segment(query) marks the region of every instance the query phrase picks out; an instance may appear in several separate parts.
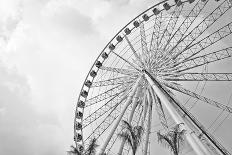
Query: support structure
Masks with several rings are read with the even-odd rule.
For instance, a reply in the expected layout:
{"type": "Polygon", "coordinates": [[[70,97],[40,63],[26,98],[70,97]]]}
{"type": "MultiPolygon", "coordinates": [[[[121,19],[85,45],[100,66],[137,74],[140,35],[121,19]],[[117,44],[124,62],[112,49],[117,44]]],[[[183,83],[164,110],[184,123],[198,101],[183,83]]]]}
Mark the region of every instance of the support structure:
{"type": "Polygon", "coordinates": [[[144,150],[145,150],[143,155],[147,155],[148,146],[149,142],[149,138],[151,127],[152,113],[152,104],[151,99],[152,101],[151,95],[149,92],[147,95],[149,108],[148,113],[149,111],[148,116],[148,125],[146,129],[145,143],[144,150]]]}
{"type": "Polygon", "coordinates": [[[160,88],[160,86],[157,81],[153,78],[151,78],[152,76],[146,71],[144,71],[145,76],[149,83],[152,87],[157,96],[158,96],[163,104],[166,108],[169,113],[173,119],[177,124],[183,124],[179,126],[181,130],[186,130],[186,139],[197,155],[207,155],[207,154],[200,146],[204,144],[198,144],[202,142],[198,141],[196,141],[196,138],[198,138],[195,134],[187,125],[184,120],[181,116],[176,110],[172,104],[166,93],[160,88]]]}
{"type": "MultiPolygon", "coordinates": [[[[138,86],[137,90],[132,103],[132,107],[128,121],[128,122],[130,125],[133,118],[134,113],[138,104],[138,102],[137,101],[139,96],[141,92],[141,88],[138,86]]],[[[123,139],[120,146],[119,150],[118,155],[121,155],[123,151],[123,148],[125,143],[125,139],[123,139]]]]}
{"type": "Polygon", "coordinates": [[[138,86],[139,86],[139,83],[141,79],[141,78],[140,76],[134,85],[132,90],[126,101],[126,104],[125,102],[124,107],[120,115],[117,119],[111,131],[105,141],[100,150],[99,155],[103,155],[108,144],[115,131],[119,124],[121,120],[129,105],[131,104],[133,97],[134,96],[138,86]]]}

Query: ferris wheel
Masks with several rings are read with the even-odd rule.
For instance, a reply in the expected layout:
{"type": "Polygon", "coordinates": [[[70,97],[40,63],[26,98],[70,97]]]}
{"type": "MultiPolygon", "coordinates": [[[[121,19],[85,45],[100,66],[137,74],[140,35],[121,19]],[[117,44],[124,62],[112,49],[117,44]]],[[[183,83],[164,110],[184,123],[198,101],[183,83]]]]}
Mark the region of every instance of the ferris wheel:
{"type": "Polygon", "coordinates": [[[77,149],[81,152],[85,150],[91,139],[96,138],[99,146],[97,149],[98,154],[123,154],[127,155],[131,150],[124,140],[120,139],[119,135],[123,130],[122,122],[126,121],[133,126],[142,126],[144,133],[143,132],[141,143],[137,150],[137,154],[149,155],[155,153],[156,133],[158,131],[167,131],[176,124],[180,124],[180,128],[186,131],[185,140],[191,151],[198,155],[205,155],[210,154],[221,155],[229,155],[230,150],[223,145],[228,146],[231,141],[225,142],[213,134],[223,125],[225,121],[229,119],[232,109],[225,99],[230,92],[232,77],[232,35],[232,0],[164,0],[147,9],[132,20],[115,35],[104,48],[94,63],[85,80],[79,95],[75,113],[74,126],[74,139],[77,149]]]}

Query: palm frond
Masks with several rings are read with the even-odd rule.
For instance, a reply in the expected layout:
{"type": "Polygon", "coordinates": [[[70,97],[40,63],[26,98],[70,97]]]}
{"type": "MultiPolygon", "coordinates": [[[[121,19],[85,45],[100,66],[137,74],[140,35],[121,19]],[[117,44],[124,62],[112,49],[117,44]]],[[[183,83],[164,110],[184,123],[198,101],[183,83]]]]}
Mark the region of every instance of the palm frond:
{"type": "Polygon", "coordinates": [[[140,144],[143,133],[143,131],[144,131],[142,126],[135,126],[133,129],[135,137],[135,140],[137,143],[138,146],[140,144]]]}
{"type": "Polygon", "coordinates": [[[138,147],[140,145],[141,139],[143,132],[143,128],[141,126],[137,126],[133,127],[131,124],[124,120],[122,120],[123,126],[122,125],[123,129],[123,132],[119,133],[121,134],[118,134],[119,137],[124,139],[131,147],[133,151],[133,154],[135,154],[138,147]]]}
{"type": "Polygon", "coordinates": [[[71,147],[71,150],[66,152],[74,154],[78,155],[81,155],[81,151],[80,153],[79,150],[75,147],[73,145],[69,146],[71,147]]]}
{"type": "Polygon", "coordinates": [[[159,131],[157,134],[158,138],[158,142],[159,142],[165,146],[166,147],[170,148],[172,152],[176,155],[180,152],[180,146],[183,146],[184,144],[184,137],[183,137],[185,133],[185,130],[181,130],[180,127],[181,124],[177,124],[176,126],[172,128],[173,129],[169,131],[169,132],[165,134],[161,134],[159,131]]]}
{"type": "Polygon", "coordinates": [[[169,136],[161,134],[160,132],[157,132],[158,142],[160,143],[164,146],[171,149],[172,151],[173,149],[173,145],[171,139],[169,139],[169,136]]]}
{"type": "Polygon", "coordinates": [[[123,132],[118,134],[119,138],[120,138],[124,139],[133,149],[133,144],[131,138],[131,137],[127,132],[123,132]]]}
{"type": "Polygon", "coordinates": [[[94,155],[96,153],[96,149],[99,145],[97,143],[97,139],[95,138],[93,138],[90,142],[88,147],[86,151],[86,155],[94,155]]]}

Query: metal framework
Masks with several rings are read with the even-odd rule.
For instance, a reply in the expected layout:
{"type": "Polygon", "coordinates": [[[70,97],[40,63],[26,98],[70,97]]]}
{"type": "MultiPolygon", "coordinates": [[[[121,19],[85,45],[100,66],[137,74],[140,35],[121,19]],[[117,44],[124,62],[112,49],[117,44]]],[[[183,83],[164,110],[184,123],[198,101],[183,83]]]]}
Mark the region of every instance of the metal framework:
{"type": "MultiPolygon", "coordinates": [[[[133,152],[126,139],[120,137],[120,133],[124,133],[126,129],[121,126],[121,121],[126,121],[131,127],[131,132],[133,128],[142,127],[143,131],[141,142],[137,148],[137,154],[147,155],[154,154],[153,146],[157,131],[164,133],[170,132],[174,124],[178,124],[181,130],[186,130],[184,138],[194,152],[198,155],[230,155],[231,150],[227,150],[220,138],[212,133],[207,128],[196,115],[187,105],[192,105],[199,109],[204,104],[210,104],[215,110],[230,114],[232,110],[231,106],[222,102],[214,101],[210,92],[204,91],[206,86],[215,84],[224,85],[222,84],[231,85],[232,77],[231,59],[232,53],[232,42],[227,40],[232,40],[232,20],[231,16],[232,12],[232,0],[213,1],[209,0],[164,0],[146,10],[133,19],[115,35],[103,50],[94,63],[87,76],[81,90],[76,107],[74,123],[74,140],[78,150],[83,154],[91,139],[96,138],[99,145],[97,149],[97,154],[101,155],[109,154],[126,155],[133,152]],[[186,97],[189,97],[186,103],[183,102],[186,97]],[[202,87],[199,92],[200,85],[202,87]],[[194,104],[191,100],[195,100],[194,104]]],[[[225,98],[226,91],[223,90],[217,94],[225,98]]]]}

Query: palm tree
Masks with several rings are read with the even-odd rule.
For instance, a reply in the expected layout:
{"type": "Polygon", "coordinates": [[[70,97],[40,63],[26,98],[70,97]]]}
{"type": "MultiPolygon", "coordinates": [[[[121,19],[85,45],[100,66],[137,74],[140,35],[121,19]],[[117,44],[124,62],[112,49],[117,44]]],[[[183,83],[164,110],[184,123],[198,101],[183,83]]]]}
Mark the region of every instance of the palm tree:
{"type": "Polygon", "coordinates": [[[72,145],[71,146],[71,150],[66,152],[68,152],[68,154],[79,155],[95,155],[96,153],[96,148],[98,147],[97,140],[96,138],[93,138],[90,142],[88,147],[84,153],[81,153],[77,148],[72,145]]]}
{"type": "Polygon", "coordinates": [[[180,124],[177,124],[174,128],[167,133],[165,134],[161,134],[159,131],[157,134],[158,138],[158,142],[163,144],[166,147],[170,148],[171,152],[173,152],[174,155],[178,155],[180,151],[180,145],[181,147],[184,143],[184,137],[183,137],[185,133],[185,130],[181,130],[180,128],[180,124]]]}
{"type": "Polygon", "coordinates": [[[90,143],[86,151],[85,150],[85,155],[95,155],[96,153],[96,149],[99,145],[96,143],[97,139],[95,138],[93,138],[90,142],[90,143]]]}
{"type": "Polygon", "coordinates": [[[72,145],[71,146],[71,150],[66,152],[70,155],[70,154],[73,155],[71,154],[76,155],[82,155],[80,151],[79,153],[79,150],[75,147],[72,145]]]}
{"type": "Polygon", "coordinates": [[[130,125],[127,121],[123,120],[122,123],[123,121],[123,127],[124,131],[118,134],[119,137],[125,140],[126,143],[128,143],[132,150],[133,155],[135,155],[138,147],[141,141],[141,139],[143,132],[143,128],[140,126],[136,126],[134,127],[130,125]]]}

